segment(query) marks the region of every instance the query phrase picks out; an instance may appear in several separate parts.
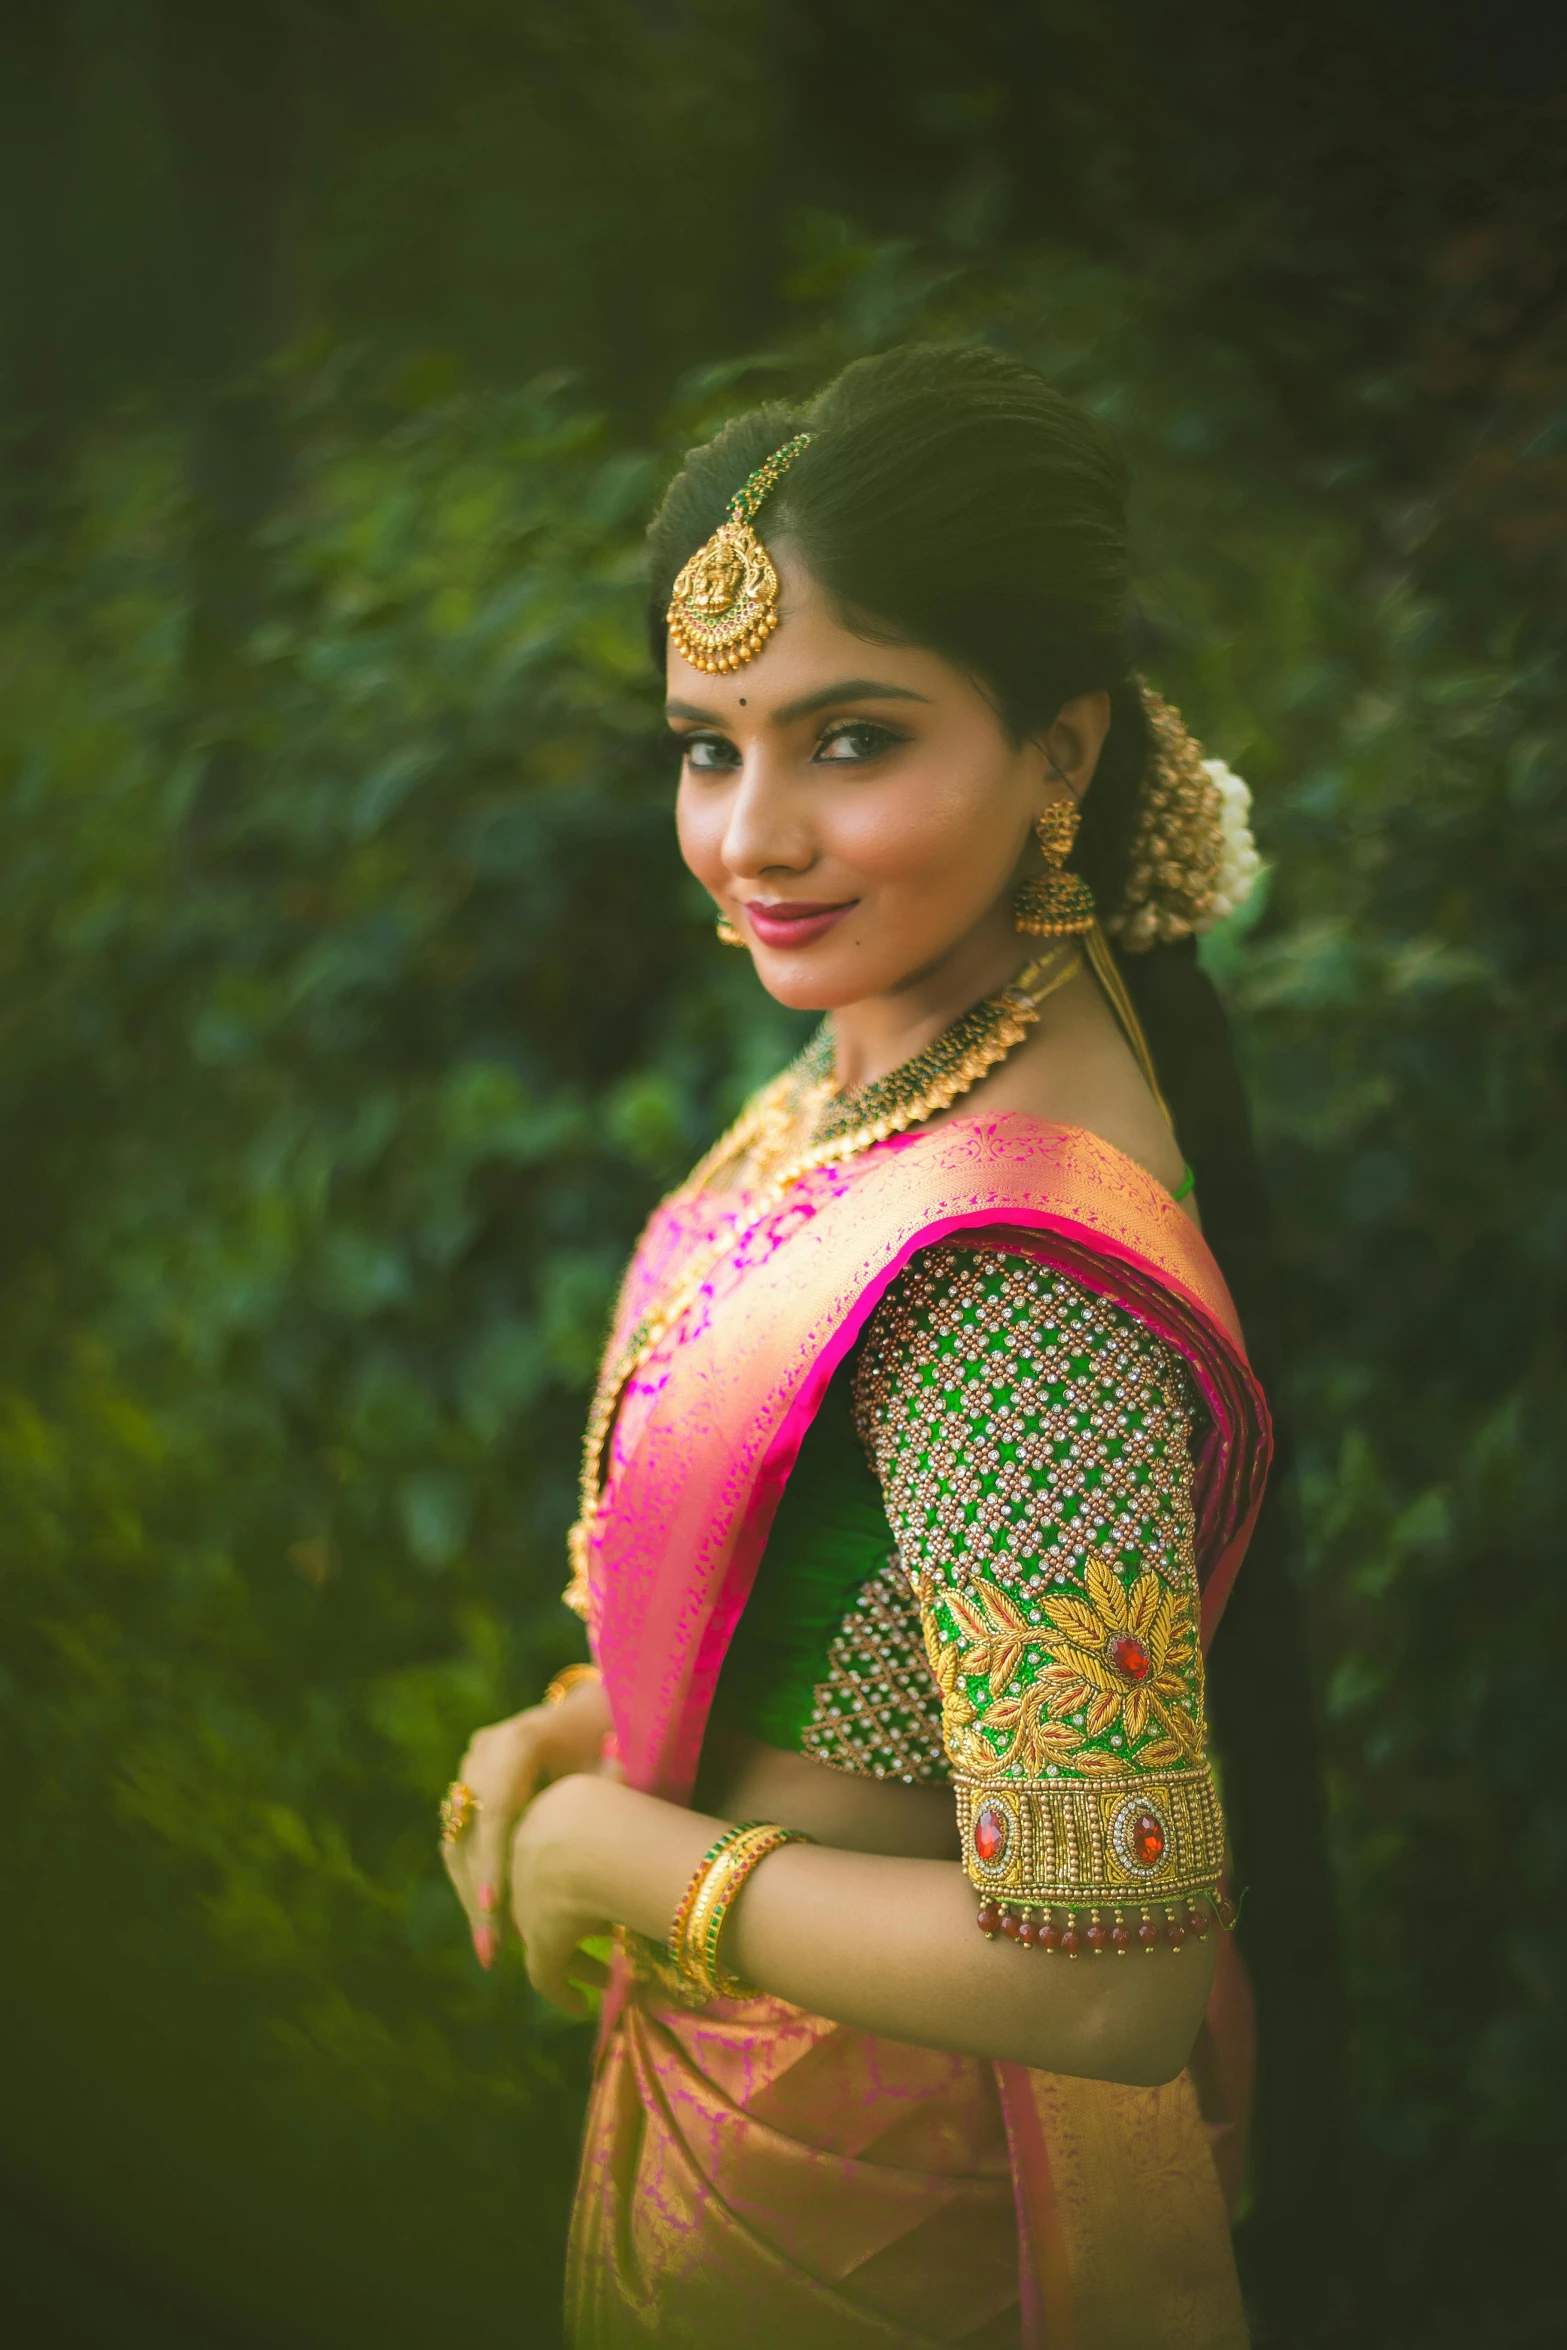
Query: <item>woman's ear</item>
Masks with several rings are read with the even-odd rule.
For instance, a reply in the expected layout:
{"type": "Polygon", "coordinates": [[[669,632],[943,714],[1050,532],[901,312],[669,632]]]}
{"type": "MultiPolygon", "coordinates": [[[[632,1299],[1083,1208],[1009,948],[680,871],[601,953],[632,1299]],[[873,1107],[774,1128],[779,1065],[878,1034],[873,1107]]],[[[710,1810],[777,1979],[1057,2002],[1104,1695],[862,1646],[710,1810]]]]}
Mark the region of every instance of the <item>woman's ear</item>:
{"type": "Polygon", "coordinates": [[[1079,804],[1092,781],[1111,723],[1111,705],[1108,691],[1098,690],[1075,697],[1063,704],[1048,732],[1040,740],[1052,776],[1069,790],[1079,804]]]}

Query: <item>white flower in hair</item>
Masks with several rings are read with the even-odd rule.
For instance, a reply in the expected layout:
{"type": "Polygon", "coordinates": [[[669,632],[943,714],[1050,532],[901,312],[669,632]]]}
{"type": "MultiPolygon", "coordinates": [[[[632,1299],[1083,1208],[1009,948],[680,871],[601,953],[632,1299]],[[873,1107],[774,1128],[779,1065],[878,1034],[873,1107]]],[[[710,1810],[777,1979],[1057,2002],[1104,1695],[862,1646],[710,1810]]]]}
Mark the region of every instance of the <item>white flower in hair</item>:
{"type": "Polygon", "coordinates": [[[1210,908],[1192,927],[1205,933],[1237,910],[1251,895],[1261,869],[1261,860],[1248,820],[1253,798],[1248,785],[1221,760],[1209,758],[1200,762],[1218,793],[1221,852],[1210,908]]]}
{"type": "Polygon", "coordinates": [[[1105,924],[1120,946],[1134,953],[1214,928],[1249,898],[1262,866],[1247,820],[1252,796],[1245,782],[1220,759],[1206,759],[1175,708],[1140,680],[1151,748],[1139,796],[1122,902],[1105,924]]]}

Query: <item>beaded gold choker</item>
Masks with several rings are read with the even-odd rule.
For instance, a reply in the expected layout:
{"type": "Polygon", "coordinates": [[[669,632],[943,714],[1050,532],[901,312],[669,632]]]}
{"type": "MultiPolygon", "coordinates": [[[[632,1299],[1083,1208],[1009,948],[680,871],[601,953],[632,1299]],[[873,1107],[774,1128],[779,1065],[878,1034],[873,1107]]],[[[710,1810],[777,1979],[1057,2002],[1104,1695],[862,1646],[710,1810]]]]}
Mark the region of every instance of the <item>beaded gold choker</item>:
{"type": "MultiPolygon", "coordinates": [[[[863,1129],[873,1129],[877,1139],[924,1120],[959,1097],[1010,1053],[1036,1019],[1041,1002],[1070,978],[1080,959],[1069,951],[1032,963],[1007,987],[968,1010],[925,1050],[882,1078],[842,1093],[832,1092],[816,1116],[814,1140],[826,1144],[863,1129]]],[[[800,1058],[813,1076],[831,1083],[835,1052],[830,1029],[825,1023],[800,1058]]]]}
{"type": "Polygon", "coordinates": [[[678,574],[665,619],[678,652],[693,666],[707,673],[734,671],[754,658],[778,625],[778,578],[772,562],[752,526],[756,513],[813,435],[801,432],[769,457],[730,500],[727,519],[678,574]]]}

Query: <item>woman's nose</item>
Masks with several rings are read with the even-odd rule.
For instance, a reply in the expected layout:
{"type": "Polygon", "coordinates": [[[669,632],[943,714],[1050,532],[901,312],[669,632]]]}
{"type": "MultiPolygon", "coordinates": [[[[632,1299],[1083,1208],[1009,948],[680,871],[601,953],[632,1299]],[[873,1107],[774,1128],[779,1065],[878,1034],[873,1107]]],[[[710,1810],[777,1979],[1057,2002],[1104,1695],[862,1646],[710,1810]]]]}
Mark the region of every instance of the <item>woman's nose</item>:
{"type": "Polygon", "coordinates": [[[737,878],[759,877],[769,869],[806,870],[816,854],[796,796],[789,792],[774,760],[763,751],[749,755],[741,768],[729,808],[721,852],[726,869],[737,878]]]}

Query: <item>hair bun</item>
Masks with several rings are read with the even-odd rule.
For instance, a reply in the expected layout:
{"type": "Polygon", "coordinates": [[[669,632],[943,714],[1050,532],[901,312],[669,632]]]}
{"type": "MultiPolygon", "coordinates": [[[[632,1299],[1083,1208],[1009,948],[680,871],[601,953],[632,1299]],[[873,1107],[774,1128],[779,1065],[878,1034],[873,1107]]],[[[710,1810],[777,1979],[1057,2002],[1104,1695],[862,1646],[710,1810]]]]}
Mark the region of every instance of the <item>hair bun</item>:
{"type": "Polygon", "coordinates": [[[1205,759],[1177,710],[1139,679],[1151,747],[1138,797],[1124,896],[1105,926],[1123,949],[1134,953],[1211,929],[1250,897],[1261,863],[1249,826],[1250,790],[1223,761],[1205,759]]]}

